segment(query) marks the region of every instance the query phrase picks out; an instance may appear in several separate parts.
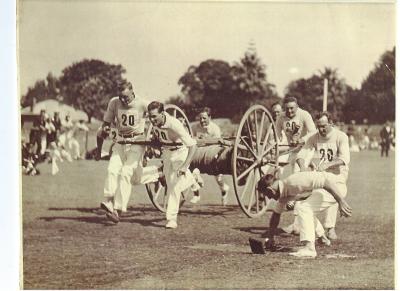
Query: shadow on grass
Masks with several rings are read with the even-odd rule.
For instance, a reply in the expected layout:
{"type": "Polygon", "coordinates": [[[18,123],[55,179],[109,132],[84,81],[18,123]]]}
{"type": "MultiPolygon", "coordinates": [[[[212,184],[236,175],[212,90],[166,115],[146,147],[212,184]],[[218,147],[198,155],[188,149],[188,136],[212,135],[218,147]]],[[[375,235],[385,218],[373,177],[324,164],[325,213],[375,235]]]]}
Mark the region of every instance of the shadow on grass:
{"type": "MultiPolygon", "coordinates": [[[[88,223],[101,224],[107,226],[119,225],[110,221],[106,217],[92,216],[71,217],[65,216],[50,216],[48,217],[39,217],[39,219],[44,221],[51,222],[57,220],[66,220],[82,222],[88,223]]],[[[121,216],[120,223],[134,223],[139,224],[143,226],[164,227],[164,224],[157,224],[157,222],[165,221],[165,218],[147,219],[129,219],[132,215],[130,216],[125,214],[121,216]]]]}
{"type": "Polygon", "coordinates": [[[65,216],[50,216],[48,217],[39,217],[39,220],[43,220],[49,222],[51,222],[57,220],[68,220],[81,222],[99,224],[108,225],[112,225],[112,224],[106,217],[90,216],[73,217],[65,216]]]}
{"type": "Polygon", "coordinates": [[[204,215],[213,217],[216,216],[227,216],[241,213],[237,210],[239,210],[238,206],[231,206],[209,205],[203,205],[199,207],[197,206],[194,208],[184,208],[180,209],[179,214],[184,215],[204,215]],[[206,209],[201,209],[200,207],[204,207],[206,209]]]}
{"type": "MultiPolygon", "coordinates": [[[[184,215],[196,215],[219,216],[224,216],[232,214],[241,214],[240,209],[237,205],[224,206],[218,205],[206,204],[204,205],[197,206],[192,206],[186,207],[184,206],[180,209],[179,214],[184,215]]],[[[136,205],[134,206],[130,206],[127,208],[127,212],[123,214],[123,217],[129,217],[136,216],[147,213],[158,213],[162,214],[163,213],[151,205],[136,205]]],[[[96,207],[97,208],[79,207],[51,207],[47,209],[50,211],[76,211],[84,213],[92,213],[98,215],[103,215],[106,213],[103,209],[96,207]]]]}
{"type": "Polygon", "coordinates": [[[93,208],[75,207],[77,208],[69,207],[51,207],[47,209],[50,211],[76,211],[84,213],[93,213],[98,215],[102,215],[105,214],[105,211],[100,208],[93,208]]]}
{"type": "MultiPolygon", "coordinates": [[[[268,237],[269,233],[269,227],[235,227],[232,229],[238,230],[244,232],[251,233],[249,234],[259,235],[264,238],[268,237]]],[[[292,235],[285,232],[280,228],[278,228],[275,235],[283,237],[288,237],[292,236],[292,235]]]]}
{"type": "MultiPolygon", "coordinates": [[[[230,206],[210,205],[199,205],[186,207],[184,206],[179,209],[179,214],[183,216],[188,215],[195,215],[216,216],[224,216],[234,214],[240,214],[239,207],[234,205],[230,206]]],[[[163,212],[159,211],[159,210],[152,206],[131,206],[127,208],[127,212],[137,212],[148,213],[146,212],[154,213],[158,213],[162,214],[163,212]]]]}

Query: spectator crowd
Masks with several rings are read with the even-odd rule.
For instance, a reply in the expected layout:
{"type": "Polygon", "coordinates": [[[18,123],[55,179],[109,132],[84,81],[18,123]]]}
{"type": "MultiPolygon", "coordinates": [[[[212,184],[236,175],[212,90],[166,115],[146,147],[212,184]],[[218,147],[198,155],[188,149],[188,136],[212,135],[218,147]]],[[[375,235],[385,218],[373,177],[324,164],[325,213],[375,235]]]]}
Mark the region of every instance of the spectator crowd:
{"type": "Polygon", "coordinates": [[[56,162],[70,161],[82,159],[79,143],[77,139],[77,135],[80,130],[86,132],[90,130],[85,124],[83,120],[77,122],[73,122],[69,114],[67,113],[64,120],[61,119],[59,112],[55,112],[52,118],[45,110],[41,110],[39,117],[33,122],[33,126],[29,133],[29,140],[23,139],[21,148],[22,152],[22,172],[27,175],[37,175],[41,172],[37,169],[37,165],[42,162],[48,162],[52,164],[52,174],[55,175],[59,170],[56,162]]]}

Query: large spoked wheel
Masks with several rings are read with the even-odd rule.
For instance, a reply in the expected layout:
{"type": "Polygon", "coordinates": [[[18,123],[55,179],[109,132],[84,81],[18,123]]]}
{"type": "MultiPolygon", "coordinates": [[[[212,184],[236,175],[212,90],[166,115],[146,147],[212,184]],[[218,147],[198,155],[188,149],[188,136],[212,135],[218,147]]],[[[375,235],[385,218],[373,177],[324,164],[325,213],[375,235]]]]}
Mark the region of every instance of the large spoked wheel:
{"type": "MultiPolygon", "coordinates": [[[[152,203],[158,210],[165,213],[167,208],[168,198],[167,192],[167,188],[163,186],[161,182],[159,181],[154,183],[149,183],[145,185],[147,192],[152,203]]],[[[165,111],[172,116],[180,120],[184,124],[191,136],[194,136],[191,128],[190,123],[185,114],[180,108],[171,104],[165,105],[165,111]]],[[[150,122],[149,128],[147,132],[146,140],[150,140],[152,136],[152,126],[150,122]]],[[[147,163],[156,163],[161,164],[161,158],[154,158],[147,163]]],[[[180,201],[180,206],[182,206],[185,201],[185,195],[183,192],[180,201]]],[[[146,151],[150,150],[146,147],[146,151]]]]}
{"type": "Polygon", "coordinates": [[[267,201],[262,197],[257,189],[257,185],[261,177],[270,172],[272,173],[278,166],[278,139],[275,125],[271,116],[267,109],[263,106],[259,105],[254,105],[247,110],[242,119],[238,128],[232,156],[232,175],[235,192],[239,205],[248,217],[258,217],[265,213],[267,206],[267,201]]]}

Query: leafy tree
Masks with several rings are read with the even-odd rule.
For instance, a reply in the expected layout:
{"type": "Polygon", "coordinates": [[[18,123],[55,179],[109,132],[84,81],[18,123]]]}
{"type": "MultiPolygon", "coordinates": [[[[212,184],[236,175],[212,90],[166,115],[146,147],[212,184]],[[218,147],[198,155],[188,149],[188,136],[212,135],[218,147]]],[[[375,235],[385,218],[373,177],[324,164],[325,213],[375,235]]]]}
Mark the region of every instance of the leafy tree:
{"type": "Polygon", "coordinates": [[[185,104],[190,104],[192,109],[207,106],[213,110],[213,115],[217,117],[228,117],[230,118],[240,116],[251,105],[255,103],[261,103],[267,105],[278,98],[273,84],[268,83],[264,65],[258,57],[255,49],[250,48],[239,62],[231,66],[227,62],[220,60],[208,60],[201,62],[199,66],[191,66],[179,80],[178,84],[181,86],[185,104]]]}
{"type": "Polygon", "coordinates": [[[231,108],[226,108],[233,96],[233,79],[231,73],[231,67],[227,62],[220,60],[213,60],[211,59],[201,62],[199,66],[191,66],[183,76],[179,79],[178,83],[181,87],[182,92],[185,97],[185,101],[195,108],[199,108],[205,106],[212,108],[215,116],[229,116],[231,108]]]}
{"type": "Polygon", "coordinates": [[[191,121],[195,120],[199,110],[199,107],[196,107],[189,103],[187,99],[183,96],[178,94],[178,95],[171,96],[166,102],[168,104],[173,104],[177,106],[184,111],[185,114],[190,121],[191,121]]]}
{"type": "Polygon", "coordinates": [[[74,63],[63,70],[60,79],[61,94],[64,98],[64,102],[71,105],[76,108],[85,112],[88,116],[88,120],[90,123],[92,117],[99,119],[101,119],[106,108],[110,97],[118,95],[117,84],[126,80],[121,76],[127,71],[120,65],[109,64],[99,60],[89,60],[85,59],[77,63],[74,63]]]}
{"type": "Polygon", "coordinates": [[[267,106],[271,103],[277,100],[277,94],[274,85],[267,81],[266,66],[261,61],[256,52],[255,48],[252,45],[245,53],[244,57],[240,61],[239,63],[235,63],[232,68],[232,73],[234,81],[234,92],[237,97],[235,101],[238,102],[238,107],[241,112],[245,110],[254,103],[262,103],[267,106]]]}
{"type": "Polygon", "coordinates": [[[324,79],[328,79],[328,111],[330,111],[335,119],[339,120],[343,119],[343,110],[350,88],[346,83],[344,79],[340,78],[336,69],[325,67],[324,69],[306,79],[302,78],[291,82],[287,87],[285,96],[295,96],[298,100],[299,106],[313,114],[323,109],[323,93],[324,79]]]}
{"type": "Polygon", "coordinates": [[[21,101],[21,107],[32,106],[36,102],[42,101],[48,99],[53,99],[57,97],[59,93],[59,85],[58,80],[50,71],[45,80],[36,80],[34,87],[29,87],[26,94],[22,96],[21,101]]]}
{"type": "Polygon", "coordinates": [[[395,61],[395,47],[391,51],[387,51],[381,56],[379,61],[375,64],[375,68],[371,71],[367,77],[363,82],[359,93],[360,95],[360,106],[365,113],[368,119],[373,122],[383,123],[387,120],[395,120],[395,68],[396,70],[395,61]]]}

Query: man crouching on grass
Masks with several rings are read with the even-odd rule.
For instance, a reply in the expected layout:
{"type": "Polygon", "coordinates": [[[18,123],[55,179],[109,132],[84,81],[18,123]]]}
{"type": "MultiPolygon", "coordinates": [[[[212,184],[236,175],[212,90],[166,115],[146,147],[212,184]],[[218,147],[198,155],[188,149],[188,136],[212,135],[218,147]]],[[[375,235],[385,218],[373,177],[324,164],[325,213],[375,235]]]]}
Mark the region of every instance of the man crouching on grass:
{"type": "MultiPolygon", "coordinates": [[[[253,253],[265,253],[265,248],[273,250],[275,247],[274,239],[280,220],[281,213],[285,210],[287,202],[298,200],[304,197],[304,194],[308,194],[316,189],[324,189],[331,194],[338,204],[341,215],[346,217],[350,217],[352,213],[352,209],[344,199],[340,189],[335,182],[334,177],[328,173],[324,172],[299,172],[291,175],[285,179],[281,180],[275,179],[274,175],[269,174],[261,178],[258,184],[258,191],[270,199],[278,200],[276,204],[269,222],[269,233],[266,241],[266,245],[261,241],[249,237],[250,245],[253,253]]],[[[301,221],[300,226],[300,240],[305,243],[305,246],[296,252],[290,253],[290,255],[300,257],[316,257],[315,242],[304,239],[307,237],[304,232],[304,226],[309,221],[301,221]]]]}

